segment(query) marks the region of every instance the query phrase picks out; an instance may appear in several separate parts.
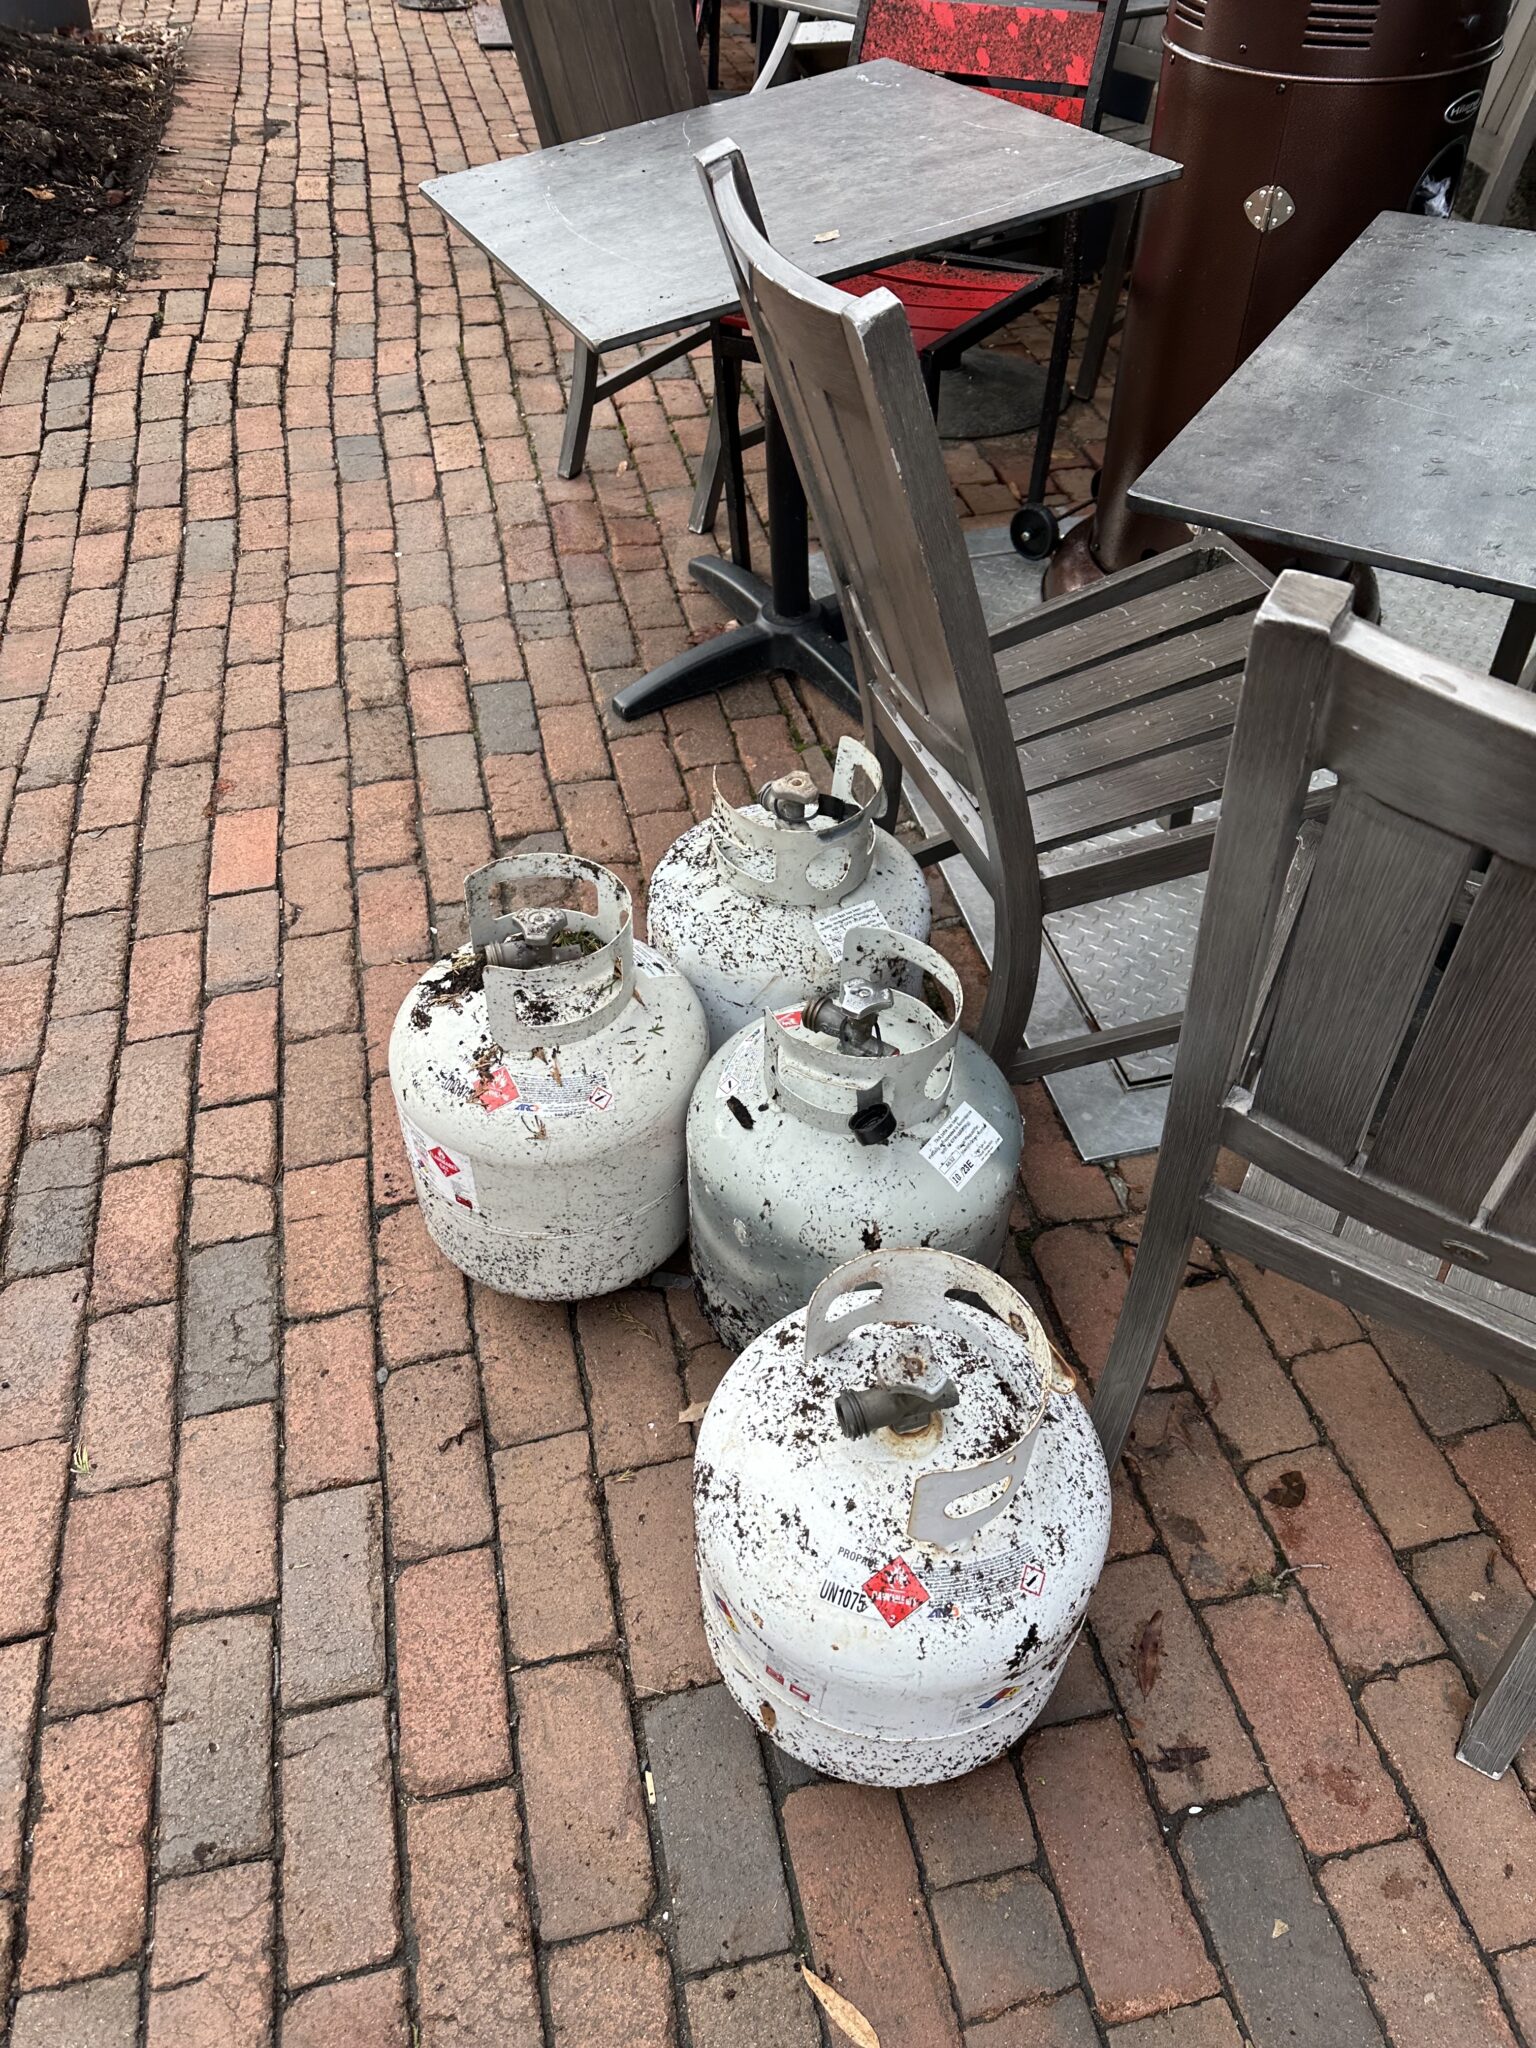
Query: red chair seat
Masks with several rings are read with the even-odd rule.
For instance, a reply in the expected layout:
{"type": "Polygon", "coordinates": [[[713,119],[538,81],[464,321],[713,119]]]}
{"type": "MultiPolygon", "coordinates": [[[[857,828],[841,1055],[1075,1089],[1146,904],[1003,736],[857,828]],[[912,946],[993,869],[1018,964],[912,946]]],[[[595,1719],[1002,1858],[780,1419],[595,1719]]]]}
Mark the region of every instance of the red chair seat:
{"type": "MultiPolygon", "coordinates": [[[[982,268],[936,260],[911,259],[838,281],[837,289],[861,297],[881,288],[889,289],[903,303],[918,352],[928,349],[1004,301],[1042,281],[1043,272],[982,268]]],[[[723,324],[742,331],[746,325],[740,316],[730,316],[723,324]]]]}

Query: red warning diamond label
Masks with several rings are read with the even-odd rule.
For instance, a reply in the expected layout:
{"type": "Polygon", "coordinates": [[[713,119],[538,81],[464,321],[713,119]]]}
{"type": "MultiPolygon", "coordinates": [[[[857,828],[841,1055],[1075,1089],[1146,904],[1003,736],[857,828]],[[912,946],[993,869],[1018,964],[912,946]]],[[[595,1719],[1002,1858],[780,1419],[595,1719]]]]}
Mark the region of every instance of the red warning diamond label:
{"type": "Polygon", "coordinates": [[[929,1599],[928,1591],[903,1559],[898,1556],[872,1575],[864,1584],[862,1589],[891,1628],[895,1627],[929,1599]]]}

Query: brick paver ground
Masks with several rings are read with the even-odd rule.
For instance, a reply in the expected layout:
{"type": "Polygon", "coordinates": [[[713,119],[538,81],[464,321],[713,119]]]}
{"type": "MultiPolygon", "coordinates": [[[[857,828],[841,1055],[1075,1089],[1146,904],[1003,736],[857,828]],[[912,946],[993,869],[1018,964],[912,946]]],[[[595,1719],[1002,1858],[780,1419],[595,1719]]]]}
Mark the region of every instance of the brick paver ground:
{"type": "MultiPolygon", "coordinates": [[[[116,294],[49,287],[0,308],[0,712],[6,824],[0,876],[0,1127],[6,1190],[0,1318],[0,2028],[21,2048],[810,2048],[821,2036],[796,1968],[803,1957],[866,2012],[886,2048],[1475,2047],[1536,2036],[1536,1826],[1521,1775],[1491,1786],[1453,1763],[1457,1721],[1536,1582],[1532,1399],[1231,1260],[1194,1267],[1118,1495],[1114,1551],[1087,1640],[1023,1752],[955,1786],[896,1796],[823,1783],[788,1763],[730,1706],[707,1661],[691,1587],[687,1403],[707,1394],[724,1366],[688,1291],[647,1289],[567,1314],[476,1294],[432,1254],[410,1197],[383,1064],[401,992],[459,928],[460,877],[494,850],[565,836],[635,882],[721,783],[737,794],[832,735],[823,709],[766,680],[623,730],[604,711],[616,685],[719,623],[686,582],[685,513],[705,402],[692,368],[633,389],[598,427],[587,477],[555,481],[562,339],[417,197],[422,177],[514,150],[531,131],[511,58],[481,53],[464,17],[398,13],[388,0],[203,0],[186,22],[188,82],[137,235],[142,273],[116,294]]],[[[1010,1266],[1090,1376],[1102,1360],[1151,1173],[1081,1166],[1034,1089],[1010,1266]]],[[[951,450],[966,513],[1005,513],[1026,450],[951,450]]],[[[1057,484],[1076,494],[1103,414],[1078,410],[1057,484]]]]}

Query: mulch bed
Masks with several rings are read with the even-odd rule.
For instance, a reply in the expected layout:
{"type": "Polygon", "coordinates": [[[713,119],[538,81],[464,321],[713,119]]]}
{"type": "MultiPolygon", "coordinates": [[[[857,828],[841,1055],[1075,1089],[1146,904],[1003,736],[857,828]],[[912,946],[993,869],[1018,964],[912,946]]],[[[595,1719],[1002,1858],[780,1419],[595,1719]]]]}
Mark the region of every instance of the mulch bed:
{"type": "Polygon", "coordinates": [[[0,273],[91,259],[110,267],[121,255],[132,233],[134,215],[153,167],[172,102],[179,42],[161,30],[146,30],[115,40],[0,30],[0,273]]]}

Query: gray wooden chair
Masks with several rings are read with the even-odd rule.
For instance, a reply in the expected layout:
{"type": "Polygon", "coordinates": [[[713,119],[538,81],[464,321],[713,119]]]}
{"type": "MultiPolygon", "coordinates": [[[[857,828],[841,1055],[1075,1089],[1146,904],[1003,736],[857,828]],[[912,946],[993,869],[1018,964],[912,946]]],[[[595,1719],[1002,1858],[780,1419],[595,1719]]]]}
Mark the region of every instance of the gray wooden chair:
{"type": "MultiPolygon", "coordinates": [[[[1108,1458],[1118,1457],[1198,1236],[1348,1304],[1434,1339],[1468,1362],[1536,1386],[1536,709],[1529,696],[1402,646],[1351,615],[1348,586],[1290,571],[1276,584],[1255,625],[1159,1165],[1130,1286],[1093,1409],[1108,1458]],[[1298,827],[1311,780],[1322,769],[1338,777],[1328,819],[1308,856],[1298,858],[1298,827]],[[1223,1145],[1253,1163],[1240,1193],[1215,1183],[1213,1170],[1223,1145]]],[[[1536,1722],[1536,1609],[1473,1707],[1458,1750],[1462,1760],[1496,1777],[1536,1722]]]]}
{"type": "Polygon", "coordinates": [[[893,816],[905,774],[944,829],[918,851],[925,863],[961,855],[989,893],[995,917],[994,965],[977,1035],[1018,1079],[1169,1043],[1178,1035],[1177,1014],[1023,1049],[1040,961],[1043,915],[1205,868],[1214,828],[1203,820],[1158,830],[1148,822],[1219,797],[1251,621],[1269,581],[1257,566],[1212,536],[1047,605],[989,638],[906,317],[889,291],[850,296],[801,272],[767,242],[740,152],[725,142],[701,156],[706,187],[776,405],[808,494],[847,629],[869,740],[881,757],[893,816]],[[1103,844],[1104,836],[1141,823],[1149,829],[1103,844]]]}
{"type": "MultiPolygon", "coordinates": [[[[706,104],[709,97],[692,0],[501,0],[541,145],[546,148],[706,104]]],[[[575,336],[570,393],[558,472],[563,479],[576,476],[583,464],[595,404],[710,340],[708,327],[681,335],[616,371],[602,374],[599,357],[575,336]]]]}

